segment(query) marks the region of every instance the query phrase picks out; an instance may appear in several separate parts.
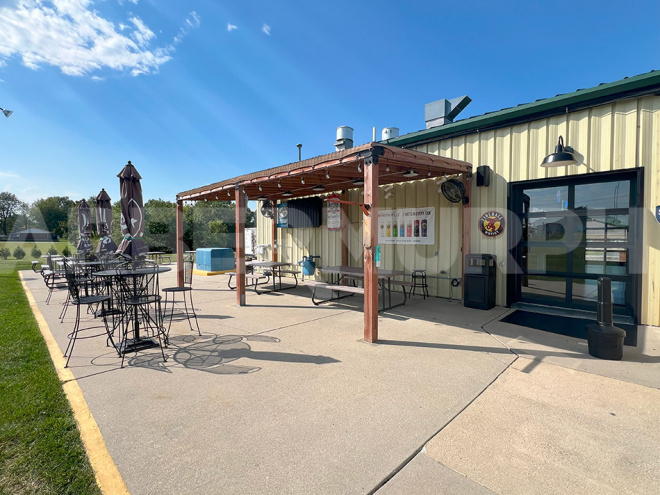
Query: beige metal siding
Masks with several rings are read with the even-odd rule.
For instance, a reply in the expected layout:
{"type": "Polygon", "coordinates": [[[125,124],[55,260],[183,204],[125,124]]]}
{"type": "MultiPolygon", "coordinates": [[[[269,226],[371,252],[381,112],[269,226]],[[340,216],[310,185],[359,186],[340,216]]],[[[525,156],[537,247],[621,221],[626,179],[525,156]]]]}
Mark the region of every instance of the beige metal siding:
{"type": "MultiPolygon", "coordinates": [[[[488,165],[494,170],[494,184],[487,188],[478,188],[474,180],[471,194],[472,214],[472,252],[495,254],[500,262],[505,261],[505,267],[498,267],[497,304],[502,306],[506,300],[507,238],[505,233],[496,238],[484,237],[477,228],[480,215],[492,209],[505,214],[507,209],[507,182],[645,167],[644,192],[642,303],[640,319],[642,324],[660,325],[660,228],[655,219],[655,206],[660,204],[660,145],[657,138],[660,133],[660,97],[652,96],[618,102],[510,127],[446,140],[438,143],[437,148],[433,144],[417,147],[420,150],[469,161],[473,166],[488,165]],[[539,166],[545,156],[553,152],[560,135],[564,137],[566,145],[573,147],[582,159],[578,165],[553,169],[545,169],[539,166]]],[[[460,258],[454,262],[460,265],[460,258]]]]}
{"type": "MultiPolygon", "coordinates": [[[[660,97],[651,96],[614,103],[488,132],[479,132],[417,147],[422,151],[467,161],[474,166],[489,165],[494,171],[493,184],[487,188],[477,188],[475,180],[469,194],[471,201],[472,252],[495,254],[504,267],[498,267],[497,304],[504,305],[506,298],[506,272],[509,264],[506,232],[495,238],[484,237],[479,230],[478,221],[483,213],[494,209],[506,215],[508,182],[641,167],[645,168],[644,192],[642,305],[641,324],[660,325],[660,227],[655,220],[655,205],[660,204],[660,97]],[[560,135],[564,137],[565,143],[575,149],[582,160],[578,165],[553,169],[544,169],[539,166],[545,156],[553,152],[560,135]]],[[[379,198],[381,208],[402,208],[418,206],[434,206],[436,210],[436,244],[432,246],[410,246],[390,245],[382,246],[383,268],[404,269],[408,273],[414,268],[426,268],[429,275],[461,277],[461,233],[462,207],[447,202],[433,181],[424,180],[395,186],[393,197],[385,200],[382,189],[379,198]]],[[[324,265],[341,264],[341,235],[339,231],[329,232],[324,224],[320,229],[280,229],[281,259],[294,262],[302,259],[303,254],[320,254],[324,265]]],[[[362,214],[357,207],[350,207],[349,249],[351,266],[362,266],[362,214]]],[[[449,280],[431,278],[429,282],[432,295],[450,296],[449,280]]],[[[258,228],[259,243],[270,243],[270,223],[258,214],[258,228]]],[[[350,201],[361,201],[360,191],[350,191],[350,201]]]]}

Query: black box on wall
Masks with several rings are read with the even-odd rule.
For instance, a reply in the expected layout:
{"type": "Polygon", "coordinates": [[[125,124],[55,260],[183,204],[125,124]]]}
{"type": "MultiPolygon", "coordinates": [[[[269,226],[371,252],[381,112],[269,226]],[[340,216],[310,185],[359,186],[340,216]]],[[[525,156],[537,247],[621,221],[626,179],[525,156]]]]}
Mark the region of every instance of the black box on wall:
{"type": "Polygon", "coordinates": [[[491,184],[492,174],[492,170],[488,165],[482,166],[477,167],[477,187],[487,187],[491,184]]]}

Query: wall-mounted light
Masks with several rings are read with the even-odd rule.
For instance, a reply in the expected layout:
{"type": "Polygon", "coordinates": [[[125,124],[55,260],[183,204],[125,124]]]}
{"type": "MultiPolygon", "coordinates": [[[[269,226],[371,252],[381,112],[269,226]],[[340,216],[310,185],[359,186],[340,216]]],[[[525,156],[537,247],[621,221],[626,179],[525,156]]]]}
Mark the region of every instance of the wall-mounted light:
{"type": "Polygon", "coordinates": [[[402,174],[404,176],[402,177],[410,178],[415,177],[419,175],[414,169],[410,168],[407,171],[402,174]]]}
{"type": "Polygon", "coordinates": [[[290,191],[286,191],[282,193],[282,196],[285,197],[289,197],[293,196],[293,193],[290,191]]]}
{"type": "Polygon", "coordinates": [[[555,148],[555,152],[545,157],[540,166],[545,168],[562,167],[560,166],[576,165],[577,161],[575,157],[573,149],[564,145],[563,137],[559,135],[558,143],[555,148]]]}
{"type": "Polygon", "coordinates": [[[325,187],[322,185],[317,185],[313,187],[312,190],[316,192],[321,192],[325,191],[325,187]]]}

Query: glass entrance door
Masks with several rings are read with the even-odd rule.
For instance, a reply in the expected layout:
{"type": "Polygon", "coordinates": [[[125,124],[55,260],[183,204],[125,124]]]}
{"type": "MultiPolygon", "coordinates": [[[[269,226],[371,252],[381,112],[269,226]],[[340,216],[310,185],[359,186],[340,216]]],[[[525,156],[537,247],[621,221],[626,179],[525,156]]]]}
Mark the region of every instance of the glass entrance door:
{"type": "Polygon", "coordinates": [[[511,252],[520,269],[509,289],[513,291],[513,302],[520,301],[580,309],[595,310],[597,299],[597,279],[602,276],[611,278],[615,312],[634,316],[637,303],[636,264],[637,252],[636,239],[641,239],[637,227],[636,208],[640,196],[638,171],[583,175],[574,177],[512,183],[510,187],[510,210],[521,222],[517,241],[510,239],[511,252]]]}

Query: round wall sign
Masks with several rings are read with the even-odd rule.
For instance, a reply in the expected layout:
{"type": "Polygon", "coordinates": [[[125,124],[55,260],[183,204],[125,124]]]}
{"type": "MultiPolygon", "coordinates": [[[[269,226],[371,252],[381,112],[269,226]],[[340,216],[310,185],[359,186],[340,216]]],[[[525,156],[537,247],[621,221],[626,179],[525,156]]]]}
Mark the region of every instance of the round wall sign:
{"type": "Polygon", "coordinates": [[[489,211],[482,215],[479,221],[479,228],[483,234],[489,237],[494,237],[500,235],[504,231],[505,227],[505,220],[502,214],[496,211],[489,211]]]}

